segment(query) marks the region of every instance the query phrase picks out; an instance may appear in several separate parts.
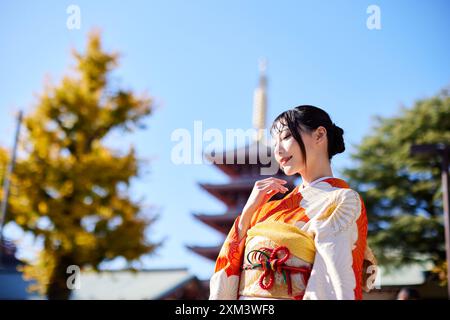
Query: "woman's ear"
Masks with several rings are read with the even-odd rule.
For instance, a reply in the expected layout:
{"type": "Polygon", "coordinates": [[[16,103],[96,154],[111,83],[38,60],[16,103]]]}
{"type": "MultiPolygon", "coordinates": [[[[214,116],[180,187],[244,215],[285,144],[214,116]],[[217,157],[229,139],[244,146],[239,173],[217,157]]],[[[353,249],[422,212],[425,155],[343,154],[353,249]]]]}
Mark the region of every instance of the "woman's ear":
{"type": "Polygon", "coordinates": [[[320,127],[316,128],[314,135],[316,143],[320,143],[320,142],[324,141],[327,135],[327,131],[326,130],[323,126],[318,126],[320,127]]]}

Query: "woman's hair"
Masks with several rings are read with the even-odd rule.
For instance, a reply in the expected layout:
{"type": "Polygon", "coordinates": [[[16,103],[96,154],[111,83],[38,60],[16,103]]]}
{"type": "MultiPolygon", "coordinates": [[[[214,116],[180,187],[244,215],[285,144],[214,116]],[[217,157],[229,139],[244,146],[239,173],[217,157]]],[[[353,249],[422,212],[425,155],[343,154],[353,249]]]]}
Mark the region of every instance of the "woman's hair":
{"type": "Polygon", "coordinates": [[[317,107],[309,105],[301,105],[282,113],[274,120],[270,131],[272,134],[276,130],[280,131],[283,126],[287,127],[294,138],[299,144],[304,156],[305,164],[306,162],[306,151],[305,146],[300,134],[300,131],[305,131],[309,133],[322,125],[327,130],[328,146],[328,156],[330,160],[334,155],[345,151],[345,145],[343,137],[344,132],[343,129],[335,125],[331,120],[327,112],[317,107]],[[277,125],[282,124],[281,128],[277,125]]]}

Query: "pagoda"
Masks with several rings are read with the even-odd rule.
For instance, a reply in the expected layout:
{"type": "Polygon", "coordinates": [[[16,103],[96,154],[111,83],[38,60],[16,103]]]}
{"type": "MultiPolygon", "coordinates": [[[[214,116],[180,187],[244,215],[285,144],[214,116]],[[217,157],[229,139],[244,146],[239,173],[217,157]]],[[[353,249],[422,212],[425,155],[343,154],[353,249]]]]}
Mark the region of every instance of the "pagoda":
{"type": "MultiPolygon", "coordinates": [[[[276,162],[271,148],[265,139],[264,133],[266,129],[267,97],[266,91],[267,87],[266,64],[263,59],[259,64],[259,83],[254,92],[253,115],[253,126],[255,130],[255,134],[252,141],[244,146],[234,149],[214,154],[214,157],[205,154],[205,157],[216,167],[229,177],[228,183],[219,184],[199,183],[200,187],[226,205],[226,212],[221,214],[215,214],[193,213],[194,217],[224,235],[224,241],[235,220],[242,211],[248,199],[256,181],[269,177],[269,175],[261,175],[262,169],[275,164],[276,173],[272,175],[287,181],[286,187],[291,190],[295,185],[295,181],[299,176],[286,176],[276,162]],[[242,155],[238,162],[237,155],[242,155]],[[264,160],[260,155],[266,155],[264,160]],[[234,159],[234,161],[229,161],[229,159],[234,159]],[[220,159],[224,161],[216,161],[220,159]]],[[[186,246],[191,250],[200,255],[215,262],[223,243],[210,246],[186,246]]],[[[282,199],[286,194],[276,194],[270,200],[282,199]]]]}

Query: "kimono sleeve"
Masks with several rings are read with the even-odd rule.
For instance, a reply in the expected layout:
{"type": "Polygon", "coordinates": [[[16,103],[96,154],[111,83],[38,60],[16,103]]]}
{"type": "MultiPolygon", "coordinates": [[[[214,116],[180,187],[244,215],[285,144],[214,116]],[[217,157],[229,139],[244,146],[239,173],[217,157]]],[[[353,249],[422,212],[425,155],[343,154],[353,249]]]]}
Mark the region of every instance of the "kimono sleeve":
{"type": "Polygon", "coordinates": [[[240,267],[244,252],[246,236],[239,239],[239,231],[238,227],[240,218],[240,214],[234,221],[233,225],[229,232],[216,260],[214,273],[210,280],[210,300],[236,300],[238,296],[240,273],[240,267]]]}
{"type": "Polygon", "coordinates": [[[364,210],[364,217],[361,217],[362,206],[359,194],[351,189],[341,189],[325,212],[312,224],[312,230],[315,234],[316,253],[312,271],[305,292],[304,300],[318,299],[335,300],[347,300],[360,299],[362,265],[366,246],[367,222],[364,210]]]}

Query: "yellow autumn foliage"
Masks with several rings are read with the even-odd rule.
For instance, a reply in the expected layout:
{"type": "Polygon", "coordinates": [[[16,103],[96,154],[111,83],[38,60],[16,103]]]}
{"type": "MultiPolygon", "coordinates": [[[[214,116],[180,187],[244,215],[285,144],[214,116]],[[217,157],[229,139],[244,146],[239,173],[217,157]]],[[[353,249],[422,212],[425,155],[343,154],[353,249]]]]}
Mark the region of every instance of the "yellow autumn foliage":
{"type": "MultiPolygon", "coordinates": [[[[139,165],[133,148],[124,146],[124,150],[111,150],[103,142],[110,132],[119,130],[127,132],[141,126],[143,118],[152,112],[152,100],[145,95],[138,96],[132,91],[108,87],[109,74],[118,64],[118,54],[103,52],[99,33],[93,32],[89,37],[85,53],[74,52],[76,62],[75,75],[67,76],[57,85],[47,83],[33,111],[24,117],[24,128],[21,140],[22,155],[17,162],[11,185],[11,195],[9,201],[8,221],[13,221],[25,230],[44,240],[44,247],[37,261],[32,261],[23,268],[26,277],[38,281],[32,290],[37,290],[53,299],[67,299],[70,293],[66,285],[67,267],[73,265],[97,269],[102,262],[122,256],[131,261],[153,251],[158,244],[150,242],[145,233],[146,229],[154,220],[156,216],[143,213],[140,204],[132,201],[123,186],[129,187],[131,177],[139,175],[139,165]]],[[[0,149],[0,175],[2,179],[8,158],[7,151],[0,149]]]]}

